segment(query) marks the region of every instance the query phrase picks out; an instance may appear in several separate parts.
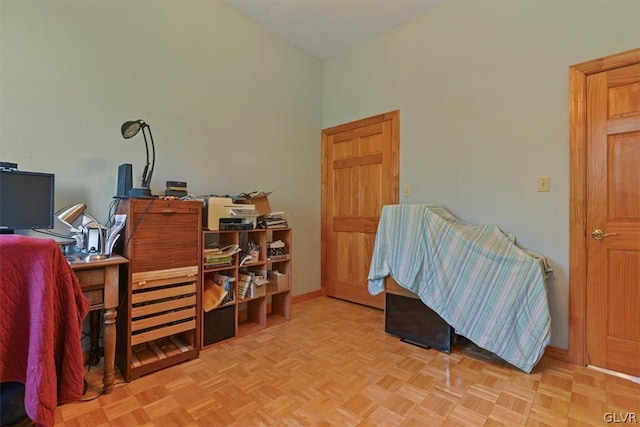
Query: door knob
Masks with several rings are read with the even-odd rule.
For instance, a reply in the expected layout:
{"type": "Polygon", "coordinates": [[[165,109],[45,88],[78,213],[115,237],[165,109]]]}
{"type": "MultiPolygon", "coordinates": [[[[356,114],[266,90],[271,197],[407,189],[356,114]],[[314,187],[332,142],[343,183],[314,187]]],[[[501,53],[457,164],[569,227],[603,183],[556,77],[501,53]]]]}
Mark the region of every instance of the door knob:
{"type": "Polygon", "coordinates": [[[600,240],[605,237],[614,235],[618,235],[618,233],[603,233],[603,231],[599,229],[595,229],[591,234],[594,239],[596,240],[600,240]]]}

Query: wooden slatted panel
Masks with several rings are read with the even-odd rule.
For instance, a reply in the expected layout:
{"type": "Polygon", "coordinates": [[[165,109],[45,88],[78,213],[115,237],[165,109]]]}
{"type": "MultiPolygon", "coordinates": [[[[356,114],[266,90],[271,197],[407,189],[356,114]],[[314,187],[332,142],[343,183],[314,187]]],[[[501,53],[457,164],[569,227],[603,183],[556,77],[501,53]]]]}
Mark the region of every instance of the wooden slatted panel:
{"type": "MultiPolygon", "coordinates": [[[[127,257],[135,261],[130,264],[130,270],[134,273],[141,273],[170,268],[179,268],[197,261],[199,257],[199,243],[200,229],[202,225],[200,216],[188,212],[180,213],[180,207],[186,203],[169,203],[159,202],[152,207],[150,211],[144,214],[137,215],[132,224],[133,228],[127,232],[128,234],[134,229],[135,237],[128,241],[127,257]],[[155,208],[159,208],[157,214],[155,208]]],[[[139,203],[134,199],[133,204],[135,209],[139,203]]],[[[190,207],[187,211],[194,210],[190,207]]]]}
{"type": "Polygon", "coordinates": [[[194,329],[196,325],[196,321],[194,320],[192,321],[186,322],[161,328],[155,329],[150,331],[132,335],[131,340],[131,345],[135,345],[147,342],[156,339],[187,331],[194,329]]]}
{"type": "Polygon", "coordinates": [[[196,305],[196,298],[194,294],[193,296],[167,300],[153,304],[132,307],[131,316],[133,319],[150,314],[163,312],[171,310],[174,310],[196,305]]]}
{"type": "Polygon", "coordinates": [[[196,293],[196,284],[194,282],[189,284],[160,289],[155,291],[143,292],[139,292],[132,295],[132,303],[137,304],[145,302],[151,302],[157,300],[196,293]]]}
{"type": "Polygon", "coordinates": [[[148,281],[132,282],[132,292],[134,293],[151,289],[165,286],[170,285],[176,285],[182,283],[188,283],[196,279],[193,277],[176,277],[172,278],[162,279],[148,281]]]}
{"type": "Polygon", "coordinates": [[[162,286],[163,284],[176,283],[182,278],[187,277],[195,277],[198,273],[198,266],[187,266],[189,267],[184,267],[160,270],[138,272],[132,274],[133,289],[135,290],[138,284],[153,281],[158,281],[158,286],[162,286]],[[161,283],[161,281],[166,281],[166,283],[161,283]]]}
{"type": "Polygon", "coordinates": [[[135,333],[135,332],[159,326],[163,326],[169,323],[189,319],[195,318],[195,307],[191,307],[183,310],[167,312],[167,313],[132,321],[132,332],[135,333]]]}

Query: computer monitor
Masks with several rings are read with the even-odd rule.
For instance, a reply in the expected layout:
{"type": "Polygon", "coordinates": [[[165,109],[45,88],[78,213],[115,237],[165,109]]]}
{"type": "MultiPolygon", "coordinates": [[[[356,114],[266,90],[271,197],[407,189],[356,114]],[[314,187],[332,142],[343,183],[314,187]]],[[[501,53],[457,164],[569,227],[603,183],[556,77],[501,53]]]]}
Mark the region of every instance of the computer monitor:
{"type": "Polygon", "coordinates": [[[55,189],[54,174],[48,173],[18,171],[13,170],[0,170],[0,233],[10,233],[14,230],[25,229],[49,229],[54,227],[54,193],[55,189]]]}

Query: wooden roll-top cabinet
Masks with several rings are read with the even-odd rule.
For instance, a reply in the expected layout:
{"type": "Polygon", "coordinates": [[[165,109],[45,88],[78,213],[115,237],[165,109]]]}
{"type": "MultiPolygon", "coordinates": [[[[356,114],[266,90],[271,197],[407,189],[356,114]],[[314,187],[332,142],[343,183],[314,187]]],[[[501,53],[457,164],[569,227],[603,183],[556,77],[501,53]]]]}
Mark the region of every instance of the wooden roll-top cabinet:
{"type": "Polygon", "coordinates": [[[198,357],[198,342],[200,334],[200,263],[202,202],[196,201],[155,199],[126,199],[118,201],[116,212],[127,215],[125,228],[121,232],[118,243],[121,253],[129,259],[128,267],[121,269],[120,294],[117,322],[117,364],[123,377],[128,381],[175,364],[198,357]]]}

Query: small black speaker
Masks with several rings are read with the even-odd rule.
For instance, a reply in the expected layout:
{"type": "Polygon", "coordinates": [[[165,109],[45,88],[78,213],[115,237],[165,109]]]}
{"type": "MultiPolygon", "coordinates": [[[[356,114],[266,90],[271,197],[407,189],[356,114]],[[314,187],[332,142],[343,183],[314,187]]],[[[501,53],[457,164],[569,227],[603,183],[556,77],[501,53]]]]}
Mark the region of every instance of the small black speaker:
{"type": "Polygon", "coordinates": [[[132,187],[132,164],[121,164],[118,169],[117,190],[116,197],[125,198],[129,197],[129,193],[132,187]]]}

